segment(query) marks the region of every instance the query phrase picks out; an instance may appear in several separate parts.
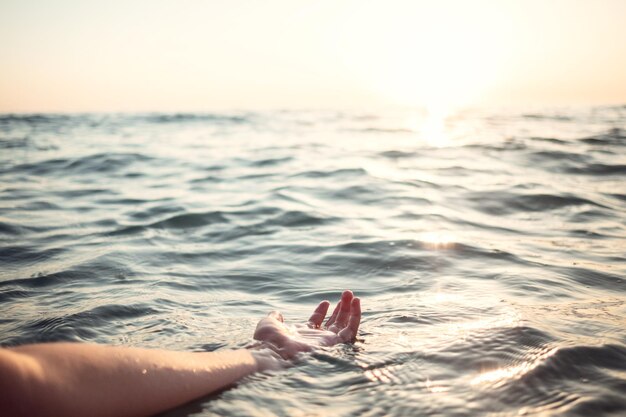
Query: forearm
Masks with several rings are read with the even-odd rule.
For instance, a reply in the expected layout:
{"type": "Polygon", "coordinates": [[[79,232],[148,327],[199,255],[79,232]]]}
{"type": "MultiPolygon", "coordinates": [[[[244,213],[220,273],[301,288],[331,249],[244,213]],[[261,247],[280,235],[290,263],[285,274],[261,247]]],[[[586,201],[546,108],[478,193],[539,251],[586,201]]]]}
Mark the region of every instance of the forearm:
{"type": "Polygon", "coordinates": [[[231,350],[195,353],[69,343],[21,346],[1,352],[3,356],[14,355],[11,359],[20,366],[13,370],[15,378],[8,380],[11,373],[0,376],[0,388],[4,389],[4,394],[10,393],[7,406],[15,411],[10,415],[119,416],[147,416],[169,409],[228,386],[259,369],[259,363],[249,350],[231,350]]]}

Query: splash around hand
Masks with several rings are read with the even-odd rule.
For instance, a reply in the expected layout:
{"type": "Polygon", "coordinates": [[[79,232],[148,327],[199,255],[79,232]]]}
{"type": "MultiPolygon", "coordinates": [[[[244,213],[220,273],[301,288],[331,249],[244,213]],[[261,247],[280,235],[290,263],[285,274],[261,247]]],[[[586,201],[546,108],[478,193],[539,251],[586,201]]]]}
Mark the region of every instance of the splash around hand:
{"type": "Polygon", "coordinates": [[[323,322],[330,306],[330,301],[322,301],[317,307],[306,324],[291,326],[285,325],[283,316],[278,312],[272,311],[258,323],[253,337],[262,343],[258,347],[267,347],[277,353],[284,359],[291,359],[301,352],[307,352],[318,346],[330,346],[340,343],[352,343],[356,338],[361,318],[361,312],[360,299],[355,297],[349,289],[342,293],[341,298],[330,317],[324,325],[323,322]]]}

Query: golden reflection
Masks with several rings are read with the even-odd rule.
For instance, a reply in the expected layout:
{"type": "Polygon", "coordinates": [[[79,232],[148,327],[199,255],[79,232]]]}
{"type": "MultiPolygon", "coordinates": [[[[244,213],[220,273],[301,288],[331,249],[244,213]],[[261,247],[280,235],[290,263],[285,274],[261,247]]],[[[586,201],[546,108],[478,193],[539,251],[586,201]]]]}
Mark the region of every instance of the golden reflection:
{"type": "Polygon", "coordinates": [[[444,147],[450,145],[450,140],[446,130],[445,122],[449,112],[444,107],[434,106],[430,106],[428,109],[428,115],[421,128],[421,135],[424,141],[428,144],[435,147],[444,147]]]}
{"type": "Polygon", "coordinates": [[[386,368],[378,368],[365,370],[364,374],[366,378],[373,382],[392,383],[396,378],[391,371],[392,371],[394,367],[388,367],[386,368]]]}
{"type": "Polygon", "coordinates": [[[449,387],[444,386],[432,381],[428,378],[426,381],[425,385],[426,389],[432,393],[441,393],[449,391],[449,387]]]}
{"type": "Polygon", "coordinates": [[[452,108],[443,105],[435,104],[430,104],[422,115],[416,112],[407,117],[405,124],[408,130],[418,133],[421,140],[429,146],[438,147],[445,147],[451,144],[450,138],[447,132],[446,125],[446,120],[452,112],[452,108]]]}
{"type": "Polygon", "coordinates": [[[516,311],[509,311],[494,317],[488,317],[481,319],[473,320],[465,322],[450,324],[450,328],[456,332],[462,332],[467,333],[478,330],[513,327],[517,327],[522,319],[516,311]]]}
{"type": "MultiPolygon", "coordinates": [[[[455,340],[466,339],[480,333],[489,332],[498,329],[519,327],[522,318],[521,314],[514,309],[509,307],[503,306],[505,308],[498,308],[497,313],[489,314],[473,319],[462,321],[453,321],[445,323],[441,323],[437,331],[439,342],[450,339],[455,340]]],[[[436,292],[428,297],[428,302],[432,304],[451,303],[457,303],[461,305],[470,305],[475,308],[486,308],[495,307],[494,300],[486,299],[481,299],[480,295],[472,295],[465,293],[453,294],[442,292],[436,292]]]]}
{"type": "Polygon", "coordinates": [[[536,368],[538,366],[545,362],[546,359],[555,354],[558,350],[558,348],[553,348],[546,351],[542,351],[530,360],[518,365],[484,372],[474,378],[471,382],[472,385],[487,384],[493,384],[496,386],[501,386],[510,380],[519,378],[536,368]]]}
{"type": "Polygon", "coordinates": [[[426,232],[419,234],[417,239],[421,242],[427,247],[434,248],[450,248],[455,245],[456,239],[454,235],[450,233],[443,231],[435,231],[433,232],[426,232]]]}
{"type": "Polygon", "coordinates": [[[435,293],[433,297],[428,300],[430,301],[437,304],[446,303],[452,303],[460,301],[461,297],[459,294],[448,293],[440,292],[439,291],[435,293]]]}

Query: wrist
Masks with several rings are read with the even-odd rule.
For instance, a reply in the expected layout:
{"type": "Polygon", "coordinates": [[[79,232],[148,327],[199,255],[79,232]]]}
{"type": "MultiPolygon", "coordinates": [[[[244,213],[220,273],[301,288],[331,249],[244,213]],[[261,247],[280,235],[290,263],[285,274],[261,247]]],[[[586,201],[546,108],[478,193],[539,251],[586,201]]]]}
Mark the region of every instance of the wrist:
{"type": "Polygon", "coordinates": [[[258,348],[249,351],[255,361],[256,365],[256,372],[262,372],[268,370],[276,370],[281,369],[286,367],[288,363],[281,358],[278,354],[271,349],[265,346],[259,346],[258,348]]]}

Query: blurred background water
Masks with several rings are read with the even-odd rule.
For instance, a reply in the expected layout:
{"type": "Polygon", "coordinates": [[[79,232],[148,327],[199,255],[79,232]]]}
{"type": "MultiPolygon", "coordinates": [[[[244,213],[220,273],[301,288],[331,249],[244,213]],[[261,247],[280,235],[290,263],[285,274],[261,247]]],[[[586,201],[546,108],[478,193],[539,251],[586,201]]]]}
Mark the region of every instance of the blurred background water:
{"type": "Polygon", "coordinates": [[[364,317],[358,343],[324,349],[302,358],[289,370],[250,377],[234,388],[173,411],[167,415],[333,416],[618,415],[626,414],[626,181],[626,106],[519,110],[468,110],[443,118],[420,111],[339,112],[329,111],[285,111],[256,113],[0,115],[0,341],[1,345],[67,340],[186,350],[208,350],[246,346],[259,317],[276,308],[292,323],[304,320],[318,301],[328,298],[334,303],[343,289],[350,288],[363,299],[364,317]]]}

